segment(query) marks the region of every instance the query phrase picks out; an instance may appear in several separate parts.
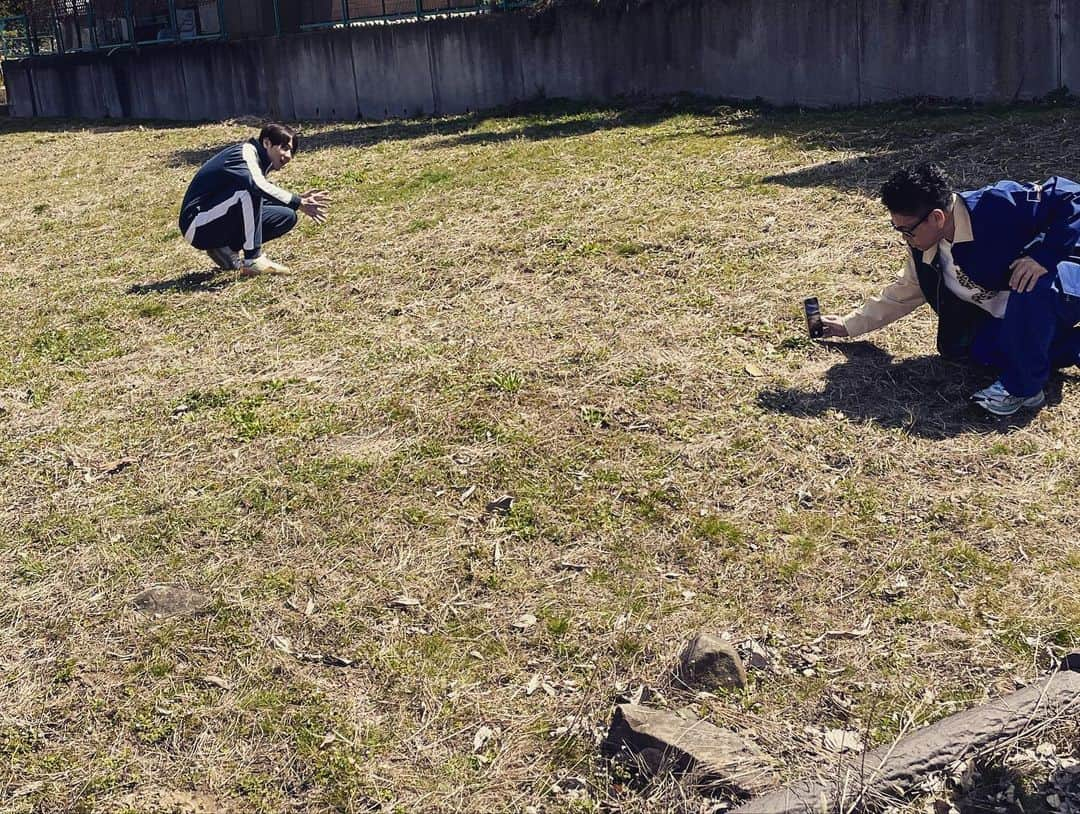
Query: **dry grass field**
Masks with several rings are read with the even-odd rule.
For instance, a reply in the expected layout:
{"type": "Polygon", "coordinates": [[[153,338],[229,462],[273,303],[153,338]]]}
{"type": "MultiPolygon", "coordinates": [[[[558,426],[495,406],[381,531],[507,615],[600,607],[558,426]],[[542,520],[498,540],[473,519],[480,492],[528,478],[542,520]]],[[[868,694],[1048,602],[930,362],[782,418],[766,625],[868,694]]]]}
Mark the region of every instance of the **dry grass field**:
{"type": "MultiPolygon", "coordinates": [[[[175,222],[180,196],[202,160],[252,133],[251,121],[194,126],[3,121],[0,236],[0,810],[7,812],[712,812],[724,804],[668,781],[639,787],[597,758],[615,699],[641,684],[757,741],[787,779],[828,761],[808,727],[856,729],[872,745],[1039,677],[1080,640],[1080,372],[1055,375],[1044,410],[1010,423],[975,416],[965,399],[989,377],[936,359],[927,309],[863,341],[817,345],[804,338],[800,299],[816,293],[825,312],[845,312],[894,276],[905,252],[876,199],[878,187],[900,161],[940,159],[961,187],[1059,174],[1080,178],[1080,108],[891,108],[814,114],[672,104],[611,109],[555,107],[426,121],[305,125],[299,157],[275,181],[294,190],[324,186],[335,198],[328,225],[303,224],[266,253],[294,268],[290,276],[245,278],[219,272],[180,239],[175,222]],[[774,657],[742,693],[694,697],[668,680],[683,641],[702,628],[761,643],[774,657]],[[165,582],[212,596],[209,613],[154,620],[131,606],[139,590],[165,582]],[[507,514],[486,507],[504,495],[514,498],[507,514]]],[[[1078,749],[1073,727],[1058,731],[1058,750],[1078,749]]]]}

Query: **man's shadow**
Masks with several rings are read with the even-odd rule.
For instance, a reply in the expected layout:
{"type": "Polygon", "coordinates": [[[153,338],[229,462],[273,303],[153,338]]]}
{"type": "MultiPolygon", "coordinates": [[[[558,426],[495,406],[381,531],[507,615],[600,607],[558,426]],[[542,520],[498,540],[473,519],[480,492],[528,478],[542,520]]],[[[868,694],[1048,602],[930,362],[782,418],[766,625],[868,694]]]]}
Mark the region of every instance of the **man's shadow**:
{"type": "MultiPolygon", "coordinates": [[[[761,390],[756,402],[767,410],[801,417],[820,416],[831,410],[858,421],[871,421],[881,426],[899,428],[911,434],[932,439],[943,439],[965,433],[1007,432],[1030,423],[1038,411],[1024,410],[1011,417],[995,417],[970,402],[971,393],[993,382],[993,370],[948,361],[938,356],[923,356],[894,361],[891,355],[869,342],[828,344],[829,350],[847,358],[827,370],[824,391],[806,391],[792,388],[761,390]]],[[[1059,403],[1061,398],[1061,376],[1053,376],[1046,389],[1047,406],[1059,403]]]]}
{"type": "Polygon", "coordinates": [[[155,293],[167,293],[172,292],[183,293],[219,291],[245,278],[237,273],[215,269],[208,271],[192,272],[167,280],[135,284],[128,287],[126,293],[136,295],[143,295],[155,293]]]}

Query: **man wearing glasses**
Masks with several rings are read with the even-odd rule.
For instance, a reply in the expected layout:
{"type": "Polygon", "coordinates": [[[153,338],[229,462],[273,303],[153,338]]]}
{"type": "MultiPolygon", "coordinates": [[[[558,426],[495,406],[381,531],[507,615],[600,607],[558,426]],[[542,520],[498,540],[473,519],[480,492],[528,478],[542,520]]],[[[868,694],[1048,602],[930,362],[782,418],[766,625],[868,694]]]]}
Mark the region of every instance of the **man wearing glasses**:
{"type": "Polygon", "coordinates": [[[937,348],[945,358],[973,361],[1000,369],[999,380],[972,395],[973,402],[994,415],[1009,416],[1024,408],[1037,408],[1046,401],[1043,389],[1052,369],[1080,363],[1080,242],[1080,185],[1057,176],[1037,185],[1005,181],[973,191],[954,193],[943,169],[931,163],[899,170],[881,188],[881,199],[890,214],[893,228],[902,235],[910,249],[903,275],[874,298],[845,316],[823,315],[824,337],[853,337],[878,329],[928,302],[938,317],[937,348]]]}

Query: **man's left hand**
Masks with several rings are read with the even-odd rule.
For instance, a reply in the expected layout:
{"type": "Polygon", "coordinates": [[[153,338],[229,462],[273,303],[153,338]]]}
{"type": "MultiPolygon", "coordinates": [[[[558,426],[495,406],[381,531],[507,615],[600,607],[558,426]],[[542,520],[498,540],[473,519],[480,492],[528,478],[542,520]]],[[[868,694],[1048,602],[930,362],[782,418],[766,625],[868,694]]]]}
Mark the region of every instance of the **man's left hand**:
{"type": "Polygon", "coordinates": [[[1030,257],[1024,256],[1014,261],[1010,266],[1012,272],[1009,282],[1010,288],[1019,293],[1023,293],[1033,290],[1039,278],[1047,273],[1047,269],[1030,257]]]}
{"type": "Polygon", "coordinates": [[[301,194],[301,203],[299,209],[305,214],[319,224],[326,223],[326,212],[330,203],[330,197],[327,192],[320,190],[309,190],[301,194]]]}

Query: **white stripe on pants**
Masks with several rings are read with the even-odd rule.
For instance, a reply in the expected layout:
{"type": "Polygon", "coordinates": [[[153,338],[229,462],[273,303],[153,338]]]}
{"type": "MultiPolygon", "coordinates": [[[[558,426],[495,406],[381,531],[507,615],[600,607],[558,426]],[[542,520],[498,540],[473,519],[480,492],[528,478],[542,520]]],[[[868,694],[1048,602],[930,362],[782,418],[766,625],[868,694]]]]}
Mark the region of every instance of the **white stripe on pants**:
{"type": "Polygon", "coordinates": [[[249,251],[254,249],[255,229],[254,206],[251,194],[245,190],[239,190],[232,196],[206,211],[198,213],[190,224],[185,234],[185,238],[190,244],[194,243],[196,231],[199,227],[225,216],[238,200],[241,205],[244,229],[244,249],[249,251]]]}

